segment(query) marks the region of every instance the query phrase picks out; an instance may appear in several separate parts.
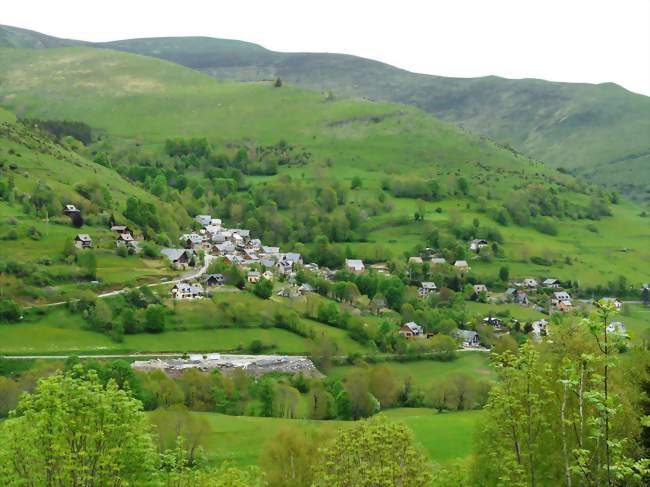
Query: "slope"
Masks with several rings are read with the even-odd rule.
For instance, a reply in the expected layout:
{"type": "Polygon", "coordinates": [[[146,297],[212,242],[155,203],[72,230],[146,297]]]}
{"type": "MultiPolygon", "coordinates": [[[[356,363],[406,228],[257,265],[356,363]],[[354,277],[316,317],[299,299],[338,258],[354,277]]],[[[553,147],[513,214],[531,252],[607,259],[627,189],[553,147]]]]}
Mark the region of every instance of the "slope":
{"type": "Polygon", "coordinates": [[[206,38],[160,38],[119,41],[103,44],[108,47],[170,60],[202,71],[219,78],[249,81],[279,77],[296,85],[317,90],[330,90],[340,95],[365,97],[414,105],[441,118],[508,144],[541,160],[585,176],[600,183],[612,185],[627,194],[645,198],[650,197],[646,191],[650,180],[650,98],[629,92],[619,86],[609,83],[598,85],[552,82],[531,79],[511,80],[492,76],[472,79],[450,78],[412,73],[375,61],[347,55],[310,53],[280,53],[267,50],[257,45],[235,41],[206,38]]]}
{"type": "Polygon", "coordinates": [[[118,257],[115,252],[115,236],[108,228],[109,215],[125,222],[122,214],[129,196],[153,203],[163,210],[165,205],[143,190],[123,178],[111,169],[87,160],[63,145],[55,143],[46,136],[15,121],[14,115],[0,108],[0,235],[2,252],[0,254],[1,294],[25,302],[47,302],[64,300],[81,289],[92,288],[99,291],[137,283],[156,281],[162,277],[172,275],[163,262],[132,256],[118,257]],[[65,247],[78,233],[89,234],[93,240],[93,253],[96,259],[96,275],[91,277],[84,273],[83,257],[75,261],[61,257],[65,247]],[[73,204],[81,209],[85,222],[81,228],[76,228],[62,212],[63,204],[73,204]]]}
{"type": "Polygon", "coordinates": [[[619,86],[609,83],[598,85],[552,82],[531,79],[511,80],[493,76],[461,79],[412,73],[383,63],[348,55],[313,53],[278,53],[244,41],[196,37],[136,39],[94,44],[58,39],[28,30],[0,26],[0,46],[17,47],[53,47],[85,44],[146,55],[176,62],[219,78],[244,81],[259,81],[279,77],[293,84],[310,89],[330,91],[343,96],[365,97],[413,105],[434,114],[440,118],[488,136],[545,162],[615,188],[628,195],[641,199],[649,199],[650,162],[650,98],[629,92],[619,86]]]}

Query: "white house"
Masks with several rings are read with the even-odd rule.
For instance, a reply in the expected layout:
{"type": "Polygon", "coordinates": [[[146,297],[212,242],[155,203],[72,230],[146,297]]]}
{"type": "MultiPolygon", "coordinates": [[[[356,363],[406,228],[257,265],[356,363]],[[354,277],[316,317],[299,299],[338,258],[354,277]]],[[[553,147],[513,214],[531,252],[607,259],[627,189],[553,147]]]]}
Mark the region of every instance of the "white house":
{"type": "Polygon", "coordinates": [[[261,277],[261,273],[258,271],[249,271],[247,275],[247,279],[248,283],[253,284],[259,282],[261,277]]]}
{"type": "Polygon", "coordinates": [[[474,285],[473,286],[473,291],[476,296],[480,295],[482,293],[488,293],[488,288],[483,284],[476,284],[474,285]]]}
{"type": "Polygon", "coordinates": [[[470,242],[470,250],[477,252],[481,249],[486,247],[489,245],[488,244],[487,240],[481,239],[475,239],[470,242]]]}
{"type": "Polygon", "coordinates": [[[87,249],[92,248],[92,241],[91,237],[87,234],[77,234],[74,240],[75,247],[79,249],[87,249]]]}
{"type": "Polygon", "coordinates": [[[532,331],[533,335],[537,338],[548,335],[548,329],[549,321],[542,319],[532,322],[532,331]]]}
{"type": "Polygon", "coordinates": [[[407,338],[418,337],[423,335],[424,331],[423,327],[419,326],[414,322],[409,322],[402,325],[399,330],[399,334],[407,338]]]}
{"type": "Polygon", "coordinates": [[[363,260],[355,259],[346,259],[345,262],[345,268],[348,272],[357,273],[362,273],[365,271],[365,267],[363,262],[361,261],[363,260]]]}
{"type": "Polygon", "coordinates": [[[461,272],[466,272],[470,270],[470,268],[466,260],[458,260],[454,262],[454,267],[461,272]]]}
{"type": "Polygon", "coordinates": [[[411,256],[408,261],[409,264],[419,264],[419,265],[423,264],[423,260],[421,257],[417,256],[411,256]]]}
{"type": "Polygon", "coordinates": [[[203,287],[199,284],[193,284],[182,282],[177,284],[171,289],[170,293],[172,298],[178,300],[189,300],[194,299],[201,298],[204,292],[203,287]]]}
{"type": "Polygon", "coordinates": [[[558,279],[550,278],[543,280],[542,284],[544,287],[559,288],[561,287],[560,282],[558,279]]]}
{"type": "Polygon", "coordinates": [[[431,293],[436,291],[437,287],[435,283],[433,282],[421,282],[421,283],[418,289],[418,293],[421,298],[424,298],[428,297],[431,293]]]}
{"type": "Polygon", "coordinates": [[[622,306],[622,302],[617,299],[618,298],[612,297],[605,297],[601,299],[607,304],[613,305],[614,306],[616,310],[620,310],[622,306]]]}
{"type": "Polygon", "coordinates": [[[212,219],[211,215],[207,215],[203,214],[205,215],[196,215],[194,218],[198,223],[205,227],[206,226],[210,225],[212,219]]]}
{"type": "Polygon", "coordinates": [[[538,282],[536,279],[532,278],[525,278],[523,281],[523,286],[529,288],[535,288],[538,286],[538,282]]]}
{"type": "Polygon", "coordinates": [[[439,257],[432,257],[430,261],[432,265],[443,265],[447,263],[445,258],[439,257]]]}
{"type": "Polygon", "coordinates": [[[476,348],[480,346],[480,340],[477,332],[472,330],[462,330],[458,329],[454,334],[454,335],[461,340],[461,344],[462,348],[476,348]]]}

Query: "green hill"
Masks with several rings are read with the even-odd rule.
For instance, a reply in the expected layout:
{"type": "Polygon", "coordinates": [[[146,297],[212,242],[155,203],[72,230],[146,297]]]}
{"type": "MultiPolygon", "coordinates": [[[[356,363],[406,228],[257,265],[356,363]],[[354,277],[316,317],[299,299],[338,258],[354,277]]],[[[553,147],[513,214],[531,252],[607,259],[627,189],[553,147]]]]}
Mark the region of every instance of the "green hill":
{"type": "MultiPolygon", "coordinates": [[[[86,48],[0,50],[0,100],[21,117],[78,120],[89,123],[101,138],[95,145],[122,154],[119,166],[125,171],[138,161],[146,166],[157,160],[159,165],[178,164],[162,155],[165,140],[176,137],[206,137],[217,149],[231,154],[239,148],[253,155],[261,148],[281,143],[308,156],[308,162],[279,165],[279,176],[292,176],[295,191],[306,191],[312,201],[324,184],[348,184],[356,175],[363,180],[363,189],[349,194],[348,199],[370,214],[357,236],[329,231],[330,237],[364,259],[375,254],[379,245],[395,255],[426,243],[426,234],[457,214],[483,225],[492,226],[505,206],[520,224],[500,228],[504,236],[505,259],[519,275],[549,273],[529,260],[553,264],[553,273],[563,278],[603,283],[615,279],[625,269],[630,280],[642,282],[647,277],[638,263],[647,257],[648,220],[640,217],[641,209],[626,203],[612,209],[614,216],[595,225],[584,218],[590,214],[600,192],[529,158],[436,119],[416,107],[364,100],[330,98],[325,94],[284,86],[277,88],[271,83],[224,82],[167,61],[109,50],[86,48]],[[419,187],[432,181],[442,189],[444,201],[431,200],[423,205],[394,186],[405,182],[419,187]],[[557,228],[539,233],[533,227],[545,221],[549,203],[561,209],[559,214],[572,216],[556,222],[557,228]],[[380,212],[368,208],[383,188],[394,193],[380,212]],[[424,225],[410,220],[420,205],[425,213],[424,225]],[[467,198],[457,189],[461,178],[465,180],[467,198]],[[528,207],[541,198],[543,207],[529,211],[528,207]]],[[[209,192],[197,200],[187,189],[180,198],[185,207],[196,213],[203,211],[231,212],[231,198],[246,198],[245,194],[217,197],[210,196],[214,182],[203,179],[211,170],[186,168],[186,175],[209,192]]],[[[313,234],[301,238],[303,216],[298,200],[281,209],[278,216],[295,231],[279,236],[270,220],[262,224],[269,235],[264,239],[280,243],[313,242],[313,234]]],[[[267,188],[279,177],[252,175],[246,176],[247,184],[267,188]]],[[[503,260],[476,263],[476,270],[496,274],[503,260]]],[[[325,212],[319,218],[328,225],[332,216],[325,212]]],[[[258,213],[256,224],[267,215],[258,213]]]]}
{"type": "Polygon", "coordinates": [[[524,153],[639,198],[648,198],[647,190],[650,176],[650,98],[630,92],[612,83],[598,85],[552,82],[531,79],[513,80],[492,76],[472,79],[450,78],[412,73],[379,62],[348,55],[309,53],[280,53],[267,50],[258,45],[236,41],[206,38],[157,38],[119,41],[103,44],[108,47],[170,60],[202,71],[219,78],[250,81],[279,77],[295,85],[322,91],[330,90],[339,95],[363,97],[414,105],[445,120],[511,145],[524,153]]]}
{"type": "MultiPolygon", "coordinates": [[[[413,105],[434,114],[439,118],[492,138],[555,166],[617,189],[636,198],[647,199],[650,180],[650,98],[630,92],[612,83],[596,85],[552,82],[531,79],[513,80],[493,76],[478,78],[452,78],[411,73],[383,63],[348,55],[313,53],[278,53],[244,41],[195,37],[126,40],[95,44],[95,46],[142,54],[176,62],[219,78],[244,81],[270,80],[279,77],[297,86],[322,91],[331,91],[337,95],[369,98],[413,105]]],[[[80,41],[61,40],[38,33],[11,27],[0,27],[0,47],[55,47],[85,44],[80,41]]]]}

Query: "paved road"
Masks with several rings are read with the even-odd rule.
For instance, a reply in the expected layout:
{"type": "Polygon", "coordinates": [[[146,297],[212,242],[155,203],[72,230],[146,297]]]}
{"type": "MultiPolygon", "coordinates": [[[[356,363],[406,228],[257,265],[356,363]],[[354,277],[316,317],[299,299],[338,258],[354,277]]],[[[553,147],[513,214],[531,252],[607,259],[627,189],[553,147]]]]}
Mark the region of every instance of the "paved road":
{"type": "MultiPolygon", "coordinates": [[[[206,254],[204,258],[204,265],[198,270],[193,270],[185,273],[176,279],[155,283],[147,284],[146,287],[155,287],[157,286],[174,284],[189,280],[197,279],[206,272],[210,264],[216,257],[206,254]]],[[[133,288],[124,288],[116,290],[102,293],[97,295],[98,298],[104,298],[118,295],[126,292],[133,288]]],[[[50,303],[40,305],[28,306],[24,309],[61,306],[65,304],[69,301],[62,301],[58,302],[50,303]]]]}

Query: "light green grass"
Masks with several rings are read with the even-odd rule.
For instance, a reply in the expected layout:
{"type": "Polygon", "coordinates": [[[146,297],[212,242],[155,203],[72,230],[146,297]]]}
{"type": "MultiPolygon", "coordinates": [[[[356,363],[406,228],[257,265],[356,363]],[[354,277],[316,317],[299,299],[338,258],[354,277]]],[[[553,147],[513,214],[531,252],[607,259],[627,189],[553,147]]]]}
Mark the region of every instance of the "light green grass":
{"type": "MultiPolygon", "coordinates": [[[[478,379],[488,379],[493,376],[489,366],[487,353],[477,352],[459,352],[457,359],[450,361],[440,361],[428,360],[405,362],[386,362],[385,364],[401,382],[410,376],[414,385],[420,387],[426,387],[437,378],[443,378],[455,373],[466,373],[478,379]]],[[[343,380],[359,366],[338,366],[332,368],[328,373],[329,377],[343,380]]]]}
{"type": "MultiPolygon", "coordinates": [[[[211,463],[219,463],[229,461],[236,465],[257,465],[266,442],[272,439],[279,429],[286,427],[313,428],[328,428],[335,430],[353,426],[355,422],[334,421],[292,420],[277,418],[235,417],[212,413],[195,413],[207,418],[213,428],[207,443],[207,453],[211,463]]],[[[481,411],[474,411],[437,414],[433,410],[398,408],[380,413],[392,420],[403,422],[411,428],[417,440],[433,462],[443,462],[468,456],[471,452],[474,428],[481,416],[481,411]]]]}

